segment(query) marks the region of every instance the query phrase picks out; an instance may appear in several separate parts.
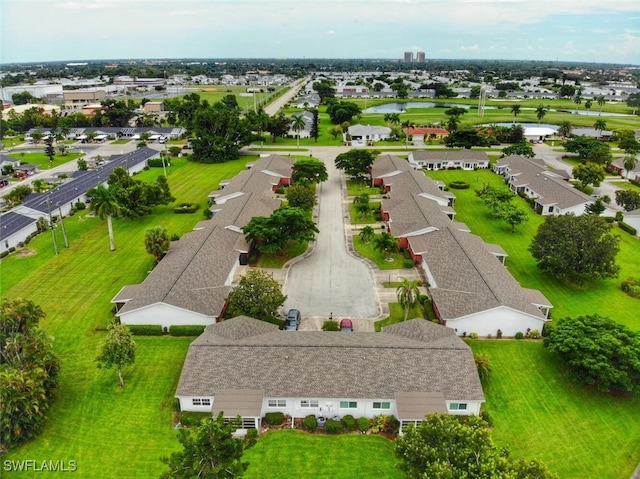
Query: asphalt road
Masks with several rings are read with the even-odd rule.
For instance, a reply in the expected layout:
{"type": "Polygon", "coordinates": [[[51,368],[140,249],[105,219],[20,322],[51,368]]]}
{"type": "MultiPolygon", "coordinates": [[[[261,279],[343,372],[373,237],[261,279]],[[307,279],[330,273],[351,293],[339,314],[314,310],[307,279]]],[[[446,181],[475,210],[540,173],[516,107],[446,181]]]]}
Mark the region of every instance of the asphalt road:
{"type": "Polygon", "coordinates": [[[372,271],[366,262],[351,255],[347,250],[345,224],[345,218],[348,212],[343,191],[344,182],[342,173],[334,167],[335,156],[346,149],[330,148],[312,152],[313,156],[319,158],[325,162],[329,176],[328,180],[318,186],[319,204],[319,214],[316,222],[320,231],[311,254],[291,266],[285,282],[284,290],[288,297],[283,309],[295,308],[300,309],[303,317],[322,317],[327,320],[332,312],[334,317],[375,318],[380,314],[378,299],[376,295],[376,285],[372,271]]]}

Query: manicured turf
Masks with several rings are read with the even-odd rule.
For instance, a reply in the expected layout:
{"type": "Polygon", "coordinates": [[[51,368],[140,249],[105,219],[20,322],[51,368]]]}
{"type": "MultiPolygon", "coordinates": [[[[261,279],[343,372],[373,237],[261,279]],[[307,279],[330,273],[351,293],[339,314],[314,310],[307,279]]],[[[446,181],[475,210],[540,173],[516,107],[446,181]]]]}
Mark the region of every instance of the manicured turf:
{"type": "Polygon", "coordinates": [[[73,161],[79,157],[81,153],[75,152],[68,152],[64,155],[57,153],[54,156],[54,161],[50,162],[48,156],[42,151],[37,152],[12,152],[7,155],[19,160],[23,163],[39,165],[40,170],[44,171],[50,168],[56,167],[68,162],[73,161]]]}
{"type": "MultiPolygon", "coordinates": [[[[400,269],[404,268],[404,257],[402,253],[393,253],[389,255],[392,261],[387,261],[384,253],[374,249],[373,245],[373,241],[369,243],[363,243],[358,235],[353,235],[353,243],[355,251],[362,256],[374,262],[380,270],[387,270],[400,269]]],[[[410,267],[414,267],[412,263],[410,267]]]]}
{"type": "MultiPolygon", "coordinates": [[[[125,370],[126,387],[122,391],[117,385],[117,375],[113,370],[97,370],[95,359],[106,326],[111,319],[111,299],[123,285],[141,282],[152,267],[154,259],[144,251],[143,241],[145,230],[156,225],[165,226],[172,233],[183,235],[204,217],[199,212],[194,215],[175,215],[169,205],[155,208],[153,214],[136,220],[118,219],[114,223],[117,250],[110,253],[105,221],[86,217],[87,211],[65,220],[70,241],[70,249],[61,248],[59,256],[54,256],[51,234],[40,235],[23,252],[33,253],[26,256],[15,254],[3,259],[0,285],[3,297],[26,297],[41,305],[48,317],[40,324],[55,340],[55,349],[62,362],[59,391],[43,433],[31,442],[8,454],[5,459],[77,460],[79,477],[158,477],[165,468],[158,458],[180,447],[171,426],[173,397],[186,351],[192,338],[136,337],[138,347],[136,364],[125,370]]],[[[203,165],[176,160],[169,173],[169,182],[177,202],[205,202],[207,193],[216,188],[219,181],[236,175],[251,158],[220,165],[203,165]]],[[[155,169],[140,174],[138,178],[155,178],[159,172],[155,169]]],[[[62,245],[62,234],[57,228],[58,244],[62,245]]],[[[23,475],[12,473],[11,477],[31,477],[29,473],[23,475]]]]}
{"type": "Polygon", "coordinates": [[[394,455],[394,443],[386,438],[375,435],[364,436],[357,434],[349,434],[334,436],[307,433],[299,431],[284,430],[270,432],[259,439],[256,445],[247,451],[243,457],[250,465],[245,475],[246,479],[261,478],[295,479],[306,478],[347,479],[372,477],[394,479],[403,477],[397,466],[398,463],[394,455]]]}
{"type": "Polygon", "coordinates": [[[636,330],[640,330],[639,301],[623,293],[620,288],[621,280],[636,275],[640,268],[640,245],[637,239],[617,228],[612,229],[613,233],[620,236],[620,251],[617,257],[617,262],[621,268],[619,278],[596,281],[580,286],[560,281],[540,271],[528,250],[530,243],[543,219],[529,208],[526,202],[518,197],[512,200],[529,212],[529,221],[517,226],[515,232],[511,233],[508,224],[490,217],[489,211],[475,194],[474,190],[482,187],[485,183],[505,187],[501,177],[487,170],[471,171],[454,170],[427,173],[429,177],[448,183],[455,180],[468,182],[472,186],[467,190],[454,190],[456,197],[456,220],[467,224],[473,233],[479,235],[485,242],[500,244],[508,254],[505,265],[523,287],[541,290],[554,306],[551,312],[552,318],[572,317],[595,313],[609,317],[636,330]]]}
{"type": "Polygon", "coordinates": [[[506,340],[467,340],[473,350],[489,357],[492,365],[492,372],[488,383],[484,388],[488,409],[494,422],[493,438],[500,445],[508,445],[514,457],[539,458],[563,479],[582,478],[614,479],[630,477],[640,458],[640,397],[614,396],[583,387],[567,378],[554,355],[542,347],[541,342],[506,340]]]}

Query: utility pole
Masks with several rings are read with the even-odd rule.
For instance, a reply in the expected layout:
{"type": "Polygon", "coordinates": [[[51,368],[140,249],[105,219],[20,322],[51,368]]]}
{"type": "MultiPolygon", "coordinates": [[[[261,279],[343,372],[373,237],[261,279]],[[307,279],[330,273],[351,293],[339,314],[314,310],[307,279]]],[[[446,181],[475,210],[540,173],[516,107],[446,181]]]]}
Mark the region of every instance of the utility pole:
{"type": "Polygon", "coordinates": [[[67,248],[69,248],[69,244],[63,219],[63,217],[61,209],[59,202],[57,205],[58,207],[60,218],[65,246],[67,248]]]}
{"type": "Polygon", "coordinates": [[[48,198],[47,197],[47,201],[49,220],[50,226],[52,234],[54,249],[56,255],[60,254],[59,253],[55,234],[53,220],[52,220],[50,203],[50,199],[48,198]]]}

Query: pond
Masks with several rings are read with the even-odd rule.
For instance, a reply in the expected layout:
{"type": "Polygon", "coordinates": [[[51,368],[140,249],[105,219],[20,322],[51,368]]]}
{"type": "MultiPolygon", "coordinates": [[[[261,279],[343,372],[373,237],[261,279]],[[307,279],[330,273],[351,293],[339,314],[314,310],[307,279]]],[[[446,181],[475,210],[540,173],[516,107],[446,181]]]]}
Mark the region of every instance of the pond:
{"type": "MultiPolygon", "coordinates": [[[[401,113],[405,112],[409,109],[424,108],[447,108],[457,107],[467,109],[477,109],[477,105],[444,103],[426,102],[392,102],[365,109],[362,113],[401,113]]],[[[549,111],[566,113],[587,116],[605,116],[628,117],[633,115],[629,114],[606,112],[599,113],[597,110],[595,111],[564,109],[549,109],[549,111]]],[[[485,106],[485,110],[494,110],[500,108],[495,106],[485,106]]],[[[521,108],[521,111],[525,110],[534,111],[537,108],[521,108]]],[[[502,109],[506,111],[510,111],[510,106],[503,106],[502,109]]]]}

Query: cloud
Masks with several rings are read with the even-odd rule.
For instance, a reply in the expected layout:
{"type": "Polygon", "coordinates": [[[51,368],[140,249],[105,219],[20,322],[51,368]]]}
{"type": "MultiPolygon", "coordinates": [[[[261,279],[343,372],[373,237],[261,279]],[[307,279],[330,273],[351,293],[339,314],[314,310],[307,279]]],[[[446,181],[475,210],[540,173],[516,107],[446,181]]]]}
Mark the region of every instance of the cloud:
{"type": "Polygon", "coordinates": [[[55,7],[63,9],[72,10],[90,10],[116,7],[115,3],[109,2],[105,2],[98,0],[91,2],[79,2],[69,1],[67,2],[54,4],[55,7]]]}
{"type": "Polygon", "coordinates": [[[333,35],[335,34],[335,30],[329,30],[325,32],[327,33],[325,34],[329,35],[333,35]]]}

